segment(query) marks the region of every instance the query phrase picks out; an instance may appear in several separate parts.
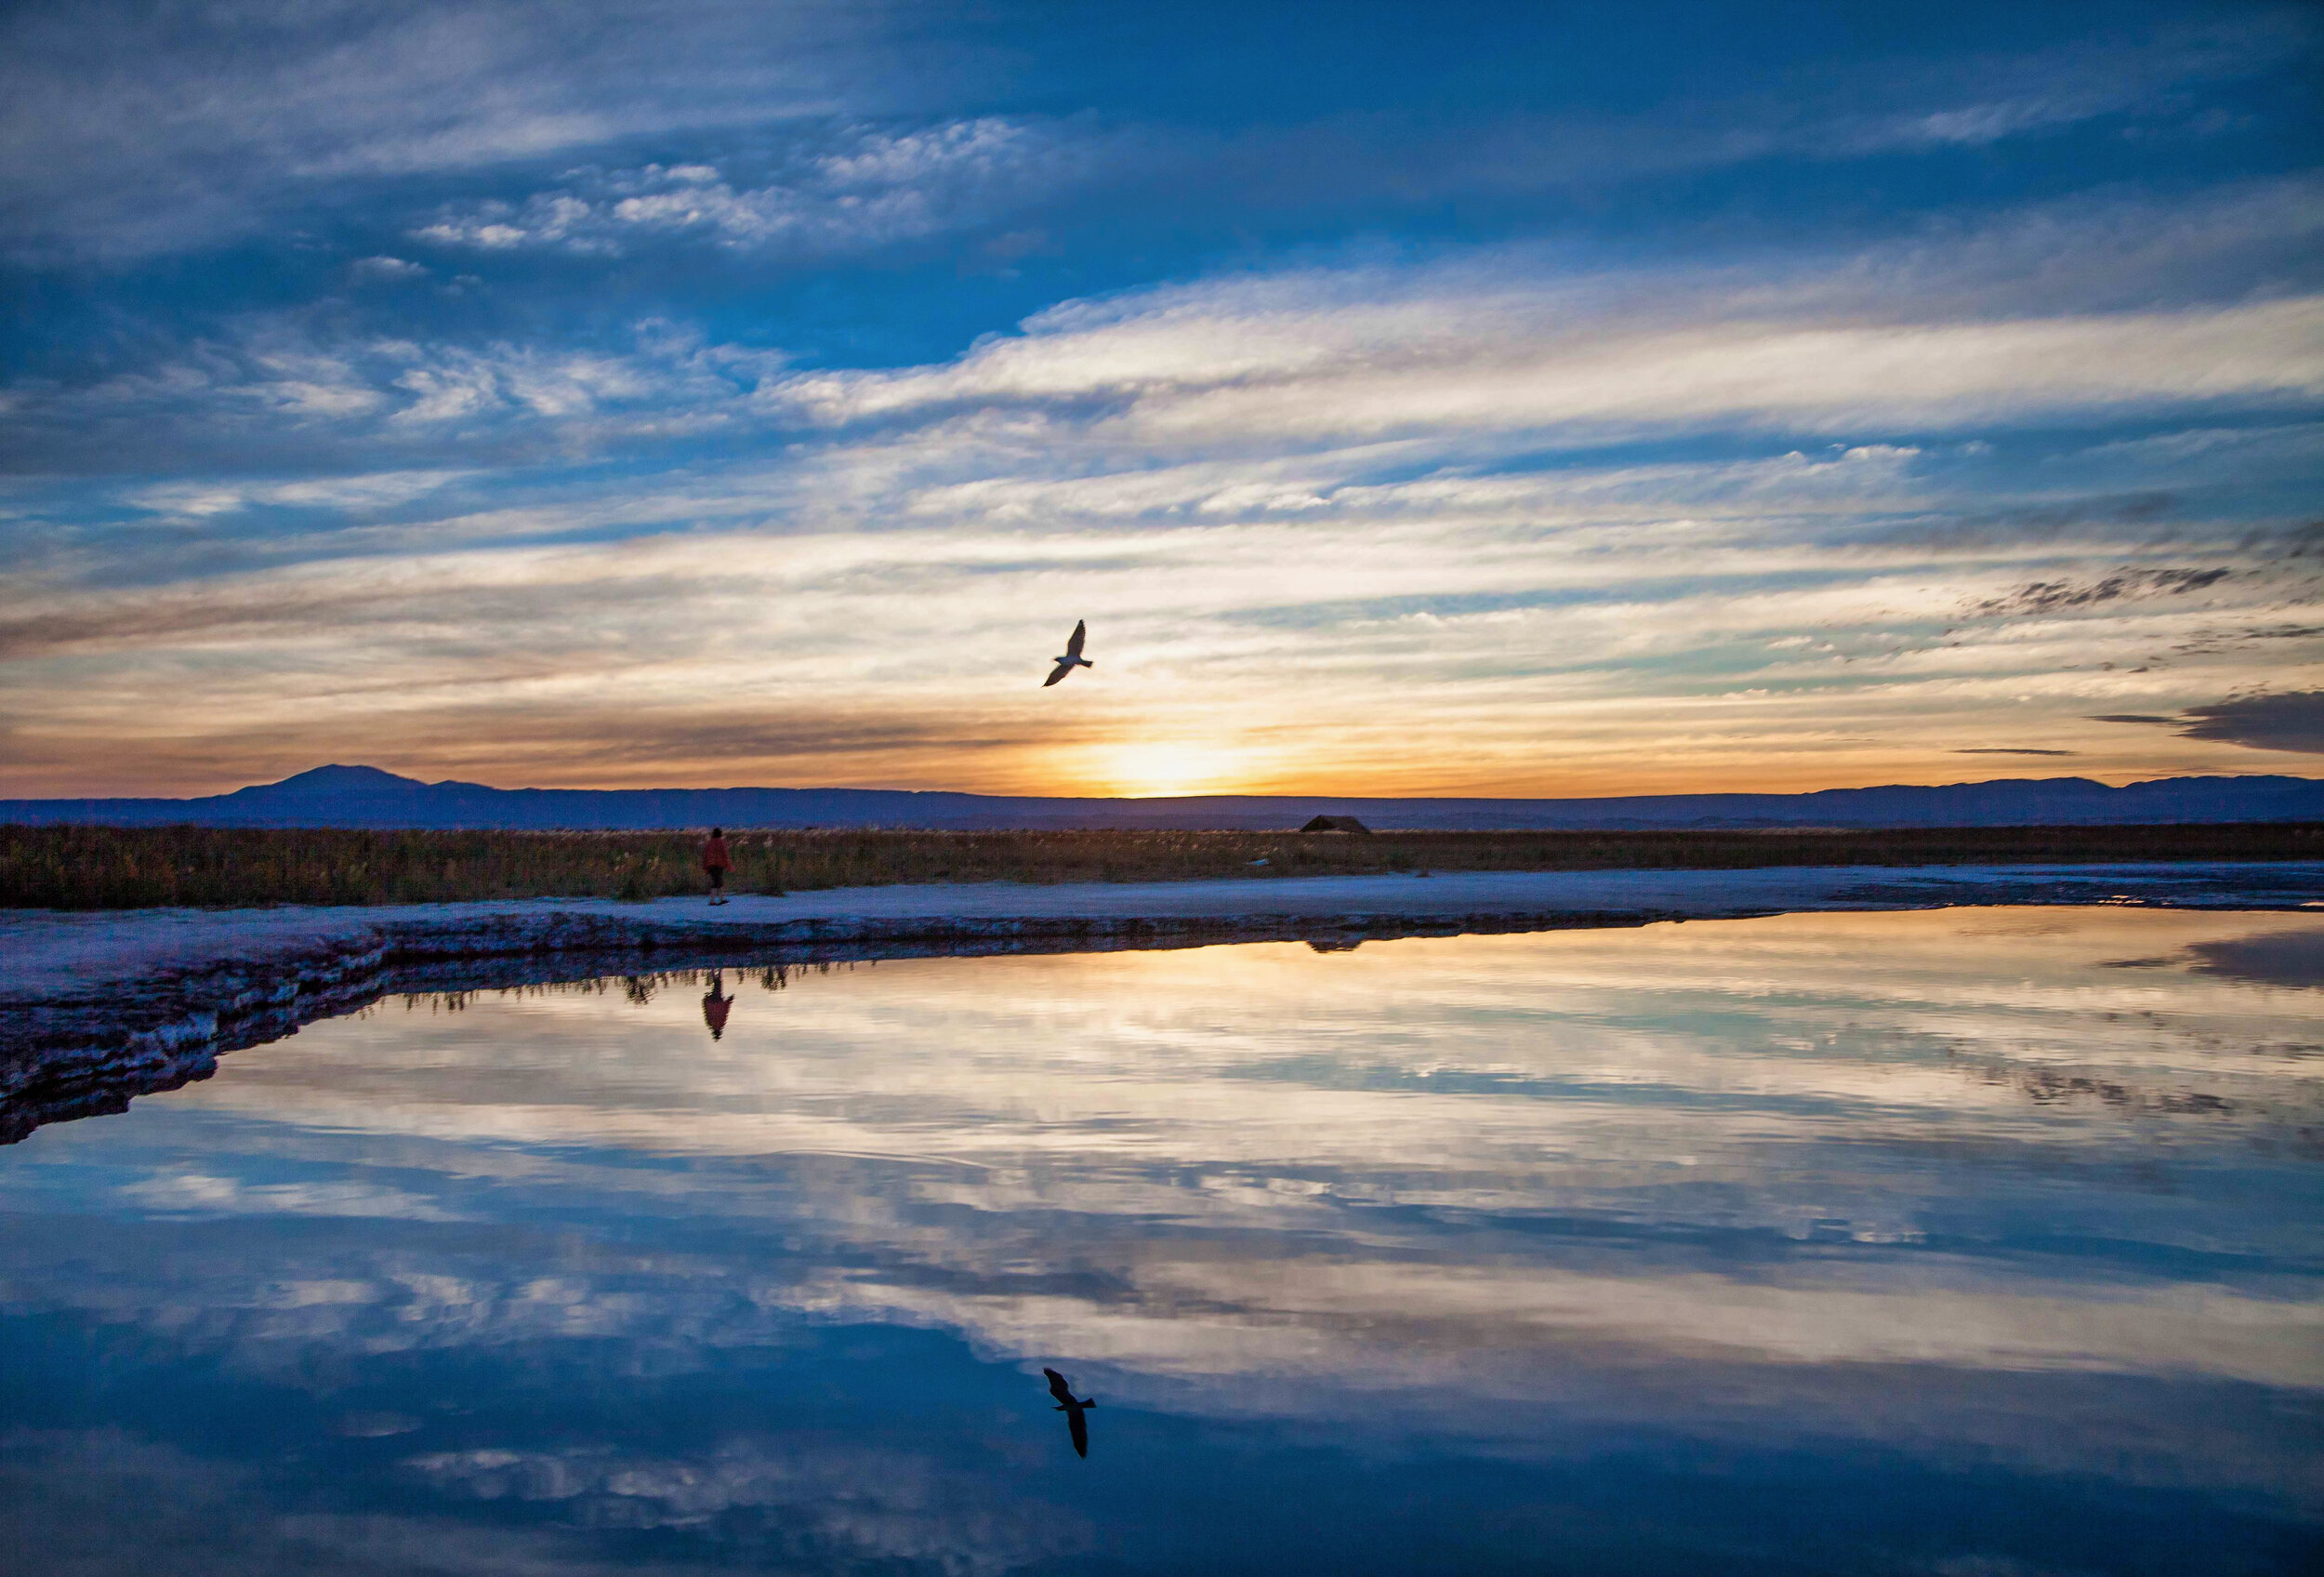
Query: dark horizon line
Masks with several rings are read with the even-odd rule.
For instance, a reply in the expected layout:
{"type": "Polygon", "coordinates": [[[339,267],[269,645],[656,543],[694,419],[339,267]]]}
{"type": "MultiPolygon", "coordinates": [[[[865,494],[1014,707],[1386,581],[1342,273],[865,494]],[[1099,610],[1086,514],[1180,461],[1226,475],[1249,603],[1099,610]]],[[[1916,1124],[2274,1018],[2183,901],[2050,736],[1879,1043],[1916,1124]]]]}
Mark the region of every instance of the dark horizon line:
{"type": "Polygon", "coordinates": [[[1596,803],[1632,800],[1799,799],[1826,794],[1867,793],[1894,789],[1931,791],[2007,786],[2083,785],[2110,794],[2167,783],[2255,781],[2324,783],[2324,778],[2297,774],[2242,771],[2168,774],[2116,785],[2080,774],[1952,780],[1939,783],[1894,782],[1842,785],[1812,789],[1734,788],[1602,794],[1494,794],[1223,790],[1205,793],[1154,795],[1014,793],[958,788],[912,788],[839,784],[733,784],[707,786],[599,787],[505,787],[466,778],[422,779],[364,763],[331,762],[293,773],[279,779],[206,794],[176,795],[98,794],[0,797],[0,807],[102,803],[146,804],[214,802],[286,787],[326,774],[363,775],[380,784],[432,790],[473,790],[498,795],[837,794],[957,798],[997,802],[1081,802],[1152,806],[1237,801],[1333,802],[1388,803],[1596,803]]]}
{"type": "Polygon", "coordinates": [[[762,788],[510,790],[449,779],[432,785],[375,768],[334,765],[220,795],[183,798],[94,798],[0,802],[0,823],[32,826],[363,828],[374,830],[666,831],[709,827],[1053,832],[1076,829],[1151,832],[1285,830],[1324,816],[1351,823],[1347,831],[1605,831],[1954,827],[2324,823],[2324,781],[2283,775],[2159,778],[2117,788],[2089,777],[2011,778],[1946,785],[1892,785],[1792,792],[1728,792],[1551,799],[1408,796],[1215,795],[1160,798],[997,796],[948,790],[762,788]]]}

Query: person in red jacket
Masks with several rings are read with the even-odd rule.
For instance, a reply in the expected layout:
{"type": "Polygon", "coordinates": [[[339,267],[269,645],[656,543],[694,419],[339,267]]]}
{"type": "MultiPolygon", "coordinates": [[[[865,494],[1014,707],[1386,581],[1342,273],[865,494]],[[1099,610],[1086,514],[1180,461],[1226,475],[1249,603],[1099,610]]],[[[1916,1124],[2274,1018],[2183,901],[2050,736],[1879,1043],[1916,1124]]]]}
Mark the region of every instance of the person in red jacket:
{"type": "Polygon", "coordinates": [[[710,886],[709,902],[715,906],[727,902],[724,891],[725,879],[733,862],[721,828],[714,827],[702,850],[701,861],[710,886]]]}

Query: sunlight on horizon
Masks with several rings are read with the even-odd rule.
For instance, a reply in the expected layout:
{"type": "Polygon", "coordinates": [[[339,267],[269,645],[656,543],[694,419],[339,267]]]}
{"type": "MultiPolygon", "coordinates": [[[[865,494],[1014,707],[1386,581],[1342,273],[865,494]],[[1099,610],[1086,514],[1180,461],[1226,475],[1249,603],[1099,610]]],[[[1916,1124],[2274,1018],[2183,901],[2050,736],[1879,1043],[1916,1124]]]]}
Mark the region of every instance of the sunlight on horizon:
{"type": "Polygon", "coordinates": [[[1129,743],[1100,748],[1096,754],[1101,770],[1094,776],[1103,794],[1127,798],[1156,798],[1264,792],[1246,787],[1254,777],[1252,759],[1245,752],[1182,742],[1129,743]]]}

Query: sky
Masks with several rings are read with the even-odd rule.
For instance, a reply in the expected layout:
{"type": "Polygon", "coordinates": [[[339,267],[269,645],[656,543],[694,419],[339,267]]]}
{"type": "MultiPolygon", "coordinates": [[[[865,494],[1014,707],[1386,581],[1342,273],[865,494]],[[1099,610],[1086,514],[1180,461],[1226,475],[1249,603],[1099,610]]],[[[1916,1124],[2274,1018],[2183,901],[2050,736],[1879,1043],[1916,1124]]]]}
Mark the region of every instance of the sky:
{"type": "Polygon", "coordinates": [[[513,787],[836,785],[1026,792],[1603,795],[2082,775],[2117,783],[2185,773],[2317,772],[2324,727],[2324,7],[2266,3],[1361,5],[754,4],[711,0],[86,4],[0,10],[0,796],[213,793],[337,761],[513,787]],[[1040,686],[1076,618],[1097,666],[1040,686]]]}

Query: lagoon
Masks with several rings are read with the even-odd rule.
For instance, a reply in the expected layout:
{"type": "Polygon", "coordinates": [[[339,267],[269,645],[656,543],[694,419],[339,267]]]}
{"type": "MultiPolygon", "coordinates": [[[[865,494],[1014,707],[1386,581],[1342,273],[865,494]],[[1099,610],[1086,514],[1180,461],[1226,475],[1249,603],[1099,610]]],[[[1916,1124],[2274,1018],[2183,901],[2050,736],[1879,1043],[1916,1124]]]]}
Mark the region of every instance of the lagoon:
{"type": "Polygon", "coordinates": [[[1525,1571],[2270,1572],[2299,1569],[2324,1545],[2324,915],[2009,908],[1756,919],[1516,934],[695,971],[389,1001],[223,1059],[214,1079],[0,1149],[0,1520],[18,1532],[6,1570],[229,1571],[1525,1571]],[[1080,1459],[1040,1377],[1046,1365],[1098,1401],[1080,1459]]]}

